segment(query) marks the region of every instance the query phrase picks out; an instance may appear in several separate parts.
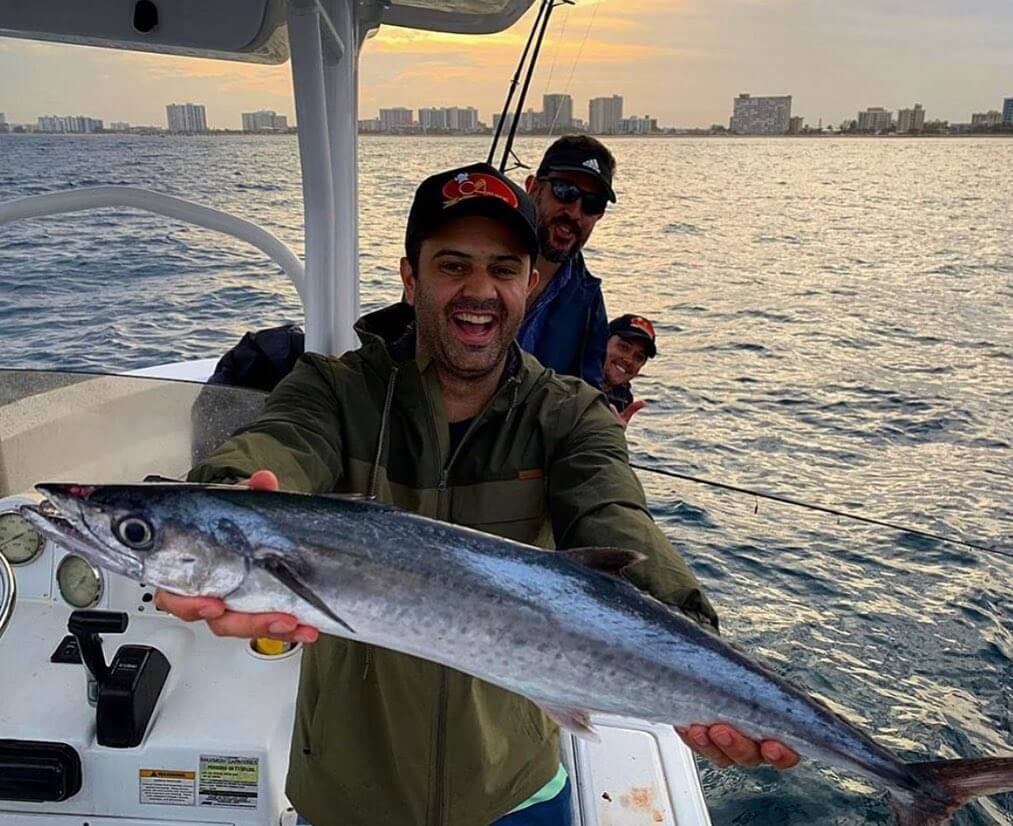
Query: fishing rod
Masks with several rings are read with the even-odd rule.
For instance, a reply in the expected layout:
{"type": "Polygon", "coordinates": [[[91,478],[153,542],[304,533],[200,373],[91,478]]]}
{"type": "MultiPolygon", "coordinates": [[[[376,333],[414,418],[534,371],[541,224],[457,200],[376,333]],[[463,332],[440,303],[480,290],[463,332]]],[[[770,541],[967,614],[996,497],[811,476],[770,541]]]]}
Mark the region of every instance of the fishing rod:
{"type": "Polygon", "coordinates": [[[527,59],[528,54],[547,6],[551,5],[552,0],[543,0],[539,7],[534,23],[509,86],[507,96],[494,135],[487,159],[488,164],[492,164],[504,125],[508,117],[513,96],[520,82],[520,77],[527,59]]]}
{"type": "Polygon", "coordinates": [[[895,523],[803,501],[775,494],[771,494],[692,475],[631,462],[630,466],[639,470],[743,494],[784,504],[824,513],[902,532],[945,543],[956,545],[1013,559],[1013,552],[975,542],[950,537],[895,523]]]}
{"type": "MultiPolygon", "coordinates": [[[[489,160],[491,164],[497,147],[497,143],[504,123],[509,114],[509,106],[530,47],[534,43],[534,50],[527,68],[503,153],[499,166],[500,172],[505,172],[508,160],[513,153],[512,149],[520,121],[521,115],[542,45],[553,10],[560,5],[575,5],[575,0],[544,0],[540,8],[514,77],[489,155],[489,160]]],[[[519,166],[525,166],[518,160],[519,166]]]]}

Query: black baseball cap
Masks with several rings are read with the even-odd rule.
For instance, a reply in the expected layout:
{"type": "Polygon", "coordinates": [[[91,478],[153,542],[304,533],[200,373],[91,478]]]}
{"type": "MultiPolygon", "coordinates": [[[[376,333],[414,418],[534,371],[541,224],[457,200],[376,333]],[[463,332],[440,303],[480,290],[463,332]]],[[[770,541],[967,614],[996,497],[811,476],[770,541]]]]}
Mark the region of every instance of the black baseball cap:
{"type": "Polygon", "coordinates": [[[592,147],[582,148],[564,146],[559,148],[551,148],[547,151],[538,168],[536,177],[541,178],[551,171],[568,171],[588,174],[598,179],[603,185],[610,201],[616,203],[616,196],[612,187],[612,173],[608,158],[606,155],[592,147]]]}
{"type": "Polygon", "coordinates": [[[647,348],[647,354],[649,358],[654,358],[657,354],[655,329],[651,321],[645,317],[633,314],[627,314],[619,317],[610,322],[608,330],[609,336],[617,335],[625,339],[635,339],[644,341],[647,348]]]}
{"type": "Polygon", "coordinates": [[[438,173],[423,181],[416,191],[407,224],[405,242],[407,252],[449,221],[466,216],[484,216],[498,220],[513,228],[530,254],[533,263],[539,253],[539,246],[535,206],[524,190],[488,163],[477,163],[471,165],[438,173]]]}

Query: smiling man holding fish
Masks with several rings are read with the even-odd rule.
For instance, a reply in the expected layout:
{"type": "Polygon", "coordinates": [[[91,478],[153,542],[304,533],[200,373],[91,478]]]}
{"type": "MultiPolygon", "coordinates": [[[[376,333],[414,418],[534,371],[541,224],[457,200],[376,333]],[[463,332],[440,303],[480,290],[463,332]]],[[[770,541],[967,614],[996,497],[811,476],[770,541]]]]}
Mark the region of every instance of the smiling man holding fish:
{"type": "MultiPolygon", "coordinates": [[[[409,218],[401,271],[407,302],[367,315],[356,325],[363,346],[337,359],[308,353],[270,396],[261,415],[191,473],[191,481],[245,483],[256,489],[363,494],[416,513],[544,548],[630,548],[643,555],[625,573],[636,585],[697,622],[717,629],[717,618],[692,573],[652,520],[628,459],[624,436],[602,395],[579,380],[555,375],[517,347],[515,340],[529,294],[539,281],[532,264],[539,252],[534,205],[522,190],[486,163],[432,175],[418,188],[409,218]]],[[[311,824],[424,824],[462,826],[480,824],[569,823],[569,784],[560,766],[557,726],[529,699],[452,669],[381,647],[323,634],[287,615],[227,612],[221,600],[159,593],[158,606],[186,620],[206,619],[215,634],[315,642],[304,653],[288,779],[288,796],[311,824]]],[[[777,741],[753,742],[728,726],[695,726],[683,734],[690,744],[719,764],[794,766],[796,754],[777,741]]],[[[553,714],[552,719],[579,728],[581,723],[553,714]]]]}

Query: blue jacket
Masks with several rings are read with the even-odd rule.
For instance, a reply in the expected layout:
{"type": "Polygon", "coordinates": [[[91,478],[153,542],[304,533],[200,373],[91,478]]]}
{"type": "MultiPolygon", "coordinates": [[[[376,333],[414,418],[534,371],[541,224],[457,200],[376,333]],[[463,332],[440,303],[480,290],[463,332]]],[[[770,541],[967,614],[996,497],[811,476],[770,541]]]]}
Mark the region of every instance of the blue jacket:
{"type": "MultiPolygon", "coordinates": [[[[608,321],[600,281],[587,270],[582,254],[578,254],[563,265],[570,268],[569,277],[560,289],[554,291],[552,283],[531,309],[518,334],[518,342],[543,364],[561,374],[579,377],[596,388],[602,388],[603,369],[608,337],[608,321]]],[[[564,274],[562,267],[556,277],[564,274]]]]}

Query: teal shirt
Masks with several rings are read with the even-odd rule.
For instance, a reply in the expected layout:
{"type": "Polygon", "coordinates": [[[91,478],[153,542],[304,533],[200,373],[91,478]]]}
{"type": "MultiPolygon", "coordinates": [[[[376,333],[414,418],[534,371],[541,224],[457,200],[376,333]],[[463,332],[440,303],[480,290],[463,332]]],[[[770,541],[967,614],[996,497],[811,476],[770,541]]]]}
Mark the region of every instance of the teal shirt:
{"type": "Polygon", "coordinates": [[[556,773],[550,781],[533,795],[522,803],[506,814],[510,814],[547,801],[552,799],[558,795],[564,786],[568,776],[564,766],[561,763],[556,773]]]}

